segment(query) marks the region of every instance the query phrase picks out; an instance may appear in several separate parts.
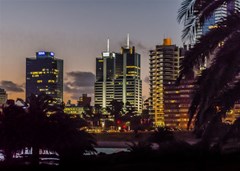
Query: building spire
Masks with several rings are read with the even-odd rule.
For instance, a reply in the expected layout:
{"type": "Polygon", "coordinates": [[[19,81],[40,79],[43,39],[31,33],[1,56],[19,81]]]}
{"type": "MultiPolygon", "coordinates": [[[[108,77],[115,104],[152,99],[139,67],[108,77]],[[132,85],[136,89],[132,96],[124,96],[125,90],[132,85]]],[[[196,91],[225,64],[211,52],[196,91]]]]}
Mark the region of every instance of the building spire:
{"type": "Polygon", "coordinates": [[[107,52],[111,51],[110,50],[110,46],[109,39],[107,39],[107,52]]]}
{"type": "Polygon", "coordinates": [[[130,46],[130,43],[129,32],[127,35],[127,48],[131,47],[130,46]]]}

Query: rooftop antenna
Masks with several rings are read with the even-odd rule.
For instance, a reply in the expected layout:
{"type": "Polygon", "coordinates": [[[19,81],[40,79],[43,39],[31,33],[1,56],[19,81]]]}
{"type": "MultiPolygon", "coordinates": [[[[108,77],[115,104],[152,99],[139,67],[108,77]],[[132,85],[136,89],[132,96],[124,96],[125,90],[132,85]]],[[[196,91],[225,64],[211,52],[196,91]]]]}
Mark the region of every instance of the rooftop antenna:
{"type": "Polygon", "coordinates": [[[127,35],[127,48],[131,47],[130,46],[130,43],[129,32],[127,35]]]}
{"type": "Polygon", "coordinates": [[[107,39],[107,52],[111,51],[110,50],[110,46],[109,39],[107,39]]]}

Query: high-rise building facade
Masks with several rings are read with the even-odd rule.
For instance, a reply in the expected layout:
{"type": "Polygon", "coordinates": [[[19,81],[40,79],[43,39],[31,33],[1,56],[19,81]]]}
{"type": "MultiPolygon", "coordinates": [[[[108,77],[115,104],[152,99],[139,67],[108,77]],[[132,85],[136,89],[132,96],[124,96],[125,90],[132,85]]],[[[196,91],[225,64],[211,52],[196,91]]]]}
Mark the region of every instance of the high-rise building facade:
{"type": "Polygon", "coordinates": [[[116,100],[122,101],[124,105],[124,109],[126,109],[126,104],[130,104],[139,114],[142,110],[142,82],[140,76],[141,78],[141,71],[140,54],[136,53],[135,48],[134,46],[130,47],[129,45],[129,41],[128,40],[127,46],[121,48],[121,55],[118,56],[116,60],[117,69],[116,74],[117,76],[115,80],[115,89],[114,96],[116,100]]]}
{"type": "Polygon", "coordinates": [[[140,54],[135,52],[135,47],[129,47],[129,38],[128,36],[127,46],[122,48],[120,53],[109,52],[109,47],[107,52],[103,52],[101,58],[96,58],[96,71],[95,94],[95,105],[97,104],[104,108],[110,106],[110,102],[114,99],[123,102],[123,109],[127,110],[126,109],[126,104],[130,104],[134,108],[136,112],[140,113],[142,109],[142,82],[140,77],[141,67],[140,58],[140,54]]]}
{"type": "Polygon", "coordinates": [[[59,103],[63,101],[63,60],[55,58],[55,54],[52,52],[38,51],[40,52],[36,52],[36,58],[27,58],[26,61],[26,100],[32,93],[36,95],[37,95],[41,93],[45,93],[49,95],[59,102],[59,103]]]}
{"type": "MultiPolygon", "coordinates": [[[[179,74],[180,70],[180,65],[182,58],[183,60],[184,49],[180,48],[175,45],[172,45],[171,41],[172,40],[168,38],[163,40],[163,44],[161,45],[157,45],[155,49],[154,50],[150,50],[150,114],[152,117],[154,121],[154,125],[157,126],[162,126],[166,125],[165,119],[166,115],[165,116],[167,104],[164,104],[170,100],[168,96],[168,92],[165,91],[166,87],[170,86],[174,84],[179,74]]],[[[176,93],[177,90],[173,92],[176,93]]]]}
{"type": "Polygon", "coordinates": [[[5,90],[1,88],[0,89],[0,106],[5,103],[6,103],[8,96],[5,90]]]}
{"type": "MultiPolygon", "coordinates": [[[[174,84],[169,84],[164,87],[164,118],[165,126],[173,128],[178,128],[182,130],[186,130],[188,127],[188,123],[189,119],[188,110],[191,104],[195,85],[195,81],[193,75],[191,77],[185,78],[182,79],[179,85],[174,84]]],[[[189,128],[193,128],[191,124],[189,128]]]]}
{"type": "Polygon", "coordinates": [[[103,52],[100,58],[96,58],[96,73],[95,92],[95,106],[98,105],[105,109],[110,106],[110,102],[114,99],[114,80],[116,76],[115,74],[116,66],[116,56],[117,54],[113,52],[109,52],[109,41],[108,39],[107,51],[103,52]]]}

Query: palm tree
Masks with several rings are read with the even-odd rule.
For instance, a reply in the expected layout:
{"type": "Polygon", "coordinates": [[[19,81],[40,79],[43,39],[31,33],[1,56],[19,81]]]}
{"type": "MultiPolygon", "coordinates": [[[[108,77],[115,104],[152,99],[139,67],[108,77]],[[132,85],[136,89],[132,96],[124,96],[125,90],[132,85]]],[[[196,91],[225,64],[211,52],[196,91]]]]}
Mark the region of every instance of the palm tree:
{"type": "Polygon", "coordinates": [[[174,134],[173,133],[170,129],[169,127],[159,127],[150,135],[149,140],[151,143],[155,143],[158,144],[159,148],[161,144],[161,143],[175,140],[174,134]]]}
{"type": "MultiPolygon", "coordinates": [[[[184,76],[188,76],[192,71],[197,69],[204,64],[206,58],[211,61],[208,68],[204,70],[197,80],[197,84],[195,88],[195,92],[189,112],[190,117],[189,124],[190,124],[194,116],[196,117],[195,122],[195,130],[209,130],[214,122],[220,122],[222,117],[231,109],[236,101],[240,99],[240,82],[239,78],[240,70],[239,68],[240,64],[240,15],[239,10],[231,12],[227,17],[223,18],[220,22],[216,23],[216,26],[196,41],[197,43],[186,54],[182,64],[180,75],[178,81],[180,81],[184,76]]],[[[196,35],[197,29],[202,27],[204,22],[211,17],[214,11],[224,4],[233,2],[233,0],[217,0],[213,1],[205,0],[184,0],[179,11],[178,19],[180,22],[184,22],[184,28],[182,37],[184,41],[189,40],[191,43],[196,35]]]]}
{"type": "Polygon", "coordinates": [[[10,161],[14,153],[26,148],[32,148],[32,165],[39,165],[39,150],[47,150],[54,151],[58,153],[61,161],[64,159],[74,159],[77,157],[81,156],[86,152],[95,152],[94,147],[96,142],[92,135],[86,132],[84,128],[88,126],[87,122],[80,118],[71,118],[70,115],[64,113],[62,104],[57,104],[54,99],[49,96],[45,94],[41,94],[37,96],[32,94],[29,98],[27,105],[28,105],[26,111],[21,105],[21,107],[14,105],[4,108],[3,113],[0,117],[0,148],[4,150],[5,158],[8,161],[10,161]]]}
{"type": "Polygon", "coordinates": [[[26,146],[25,142],[26,139],[24,134],[25,120],[26,113],[24,109],[23,108],[16,105],[11,105],[3,108],[3,112],[0,117],[0,147],[4,152],[5,160],[8,164],[12,160],[13,156],[16,152],[20,152],[26,146]]]}
{"type": "Polygon", "coordinates": [[[86,132],[83,128],[87,126],[88,126],[87,122],[84,120],[80,118],[70,118],[70,116],[66,114],[62,113],[57,113],[52,115],[49,118],[50,122],[49,127],[50,125],[50,132],[49,136],[51,144],[50,143],[48,147],[59,154],[61,164],[65,164],[66,162],[73,161],[80,158],[83,154],[88,152],[95,153],[94,145],[95,146],[96,145],[96,141],[92,135],[86,132]]]}
{"type": "Polygon", "coordinates": [[[112,115],[114,116],[115,120],[115,121],[120,118],[122,110],[123,110],[123,102],[121,101],[116,100],[112,100],[110,103],[111,107],[107,109],[111,114],[112,115]]]}
{"type": "Polygon", "coordinates": [[[94,120],[97,126],[99,126],[101,122],[101,118],[103,117],[102,110],[102,108],[99,104],[95,104],[95,109],[94,120]]]}
{"type": "Polygon", "coordinates": [[[42,94],[36,95],[32,94],[28,99],[28,106],[29,104],[28,111],[28,130],[26,130],[26,134],[28,135],[28,144],[29,148],[32,148],[33,165],[38,165],[39,161],[39,150],[42,149],[46,148],[46,144],[48,144],[49,138],[51,136],[47,136],[50,134],[48,118],[49,115],[57,113],[63,113],[63,108],[62,106],[57,104],[55,100],[51,97],[43,93],[42,94]]]}

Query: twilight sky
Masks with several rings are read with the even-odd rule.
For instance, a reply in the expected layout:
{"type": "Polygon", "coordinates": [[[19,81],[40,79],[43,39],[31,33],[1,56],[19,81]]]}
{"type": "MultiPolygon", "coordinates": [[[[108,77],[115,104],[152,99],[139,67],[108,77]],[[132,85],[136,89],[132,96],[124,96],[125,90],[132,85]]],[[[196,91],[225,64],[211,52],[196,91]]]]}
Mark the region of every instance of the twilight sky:
{"type": "Polygon", "coordinates": [[[121,46],[125,45],[127,32],[130,34],[131,45],[136,46],[136,51],[141,54],[142,66],[143,96],[148,97],[149,88],[148,85],[149,60],[148,51],[153,48],[158,44],[162,44],[163,37],[171,37],[174,44],[182,46],[181,35],[182,26],[177,23],[177,12],[182,0],[0,0],[0,86],[6,89],[10,98],[14,99],[17,97],[25,98],[25,77],[26,57],[34,57],[36,51],[42,50],[55,52],[56,57],[64,60],[64,90],[65,88],[64,100],[77,98],[83,93],[93,93],[93,85],[95,77],[95,59],[100,56],[102,51],[105,51],[106,47],[107,38],[110,38],[110,51],[119,52],[121,46]]]}

